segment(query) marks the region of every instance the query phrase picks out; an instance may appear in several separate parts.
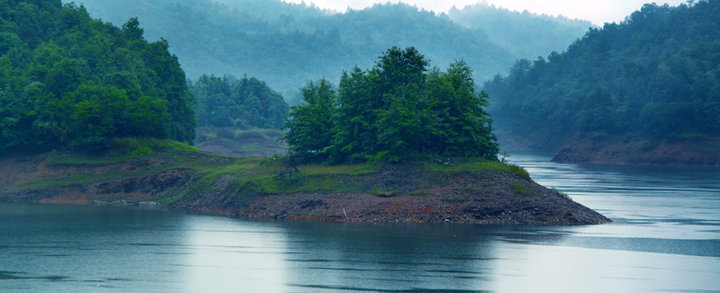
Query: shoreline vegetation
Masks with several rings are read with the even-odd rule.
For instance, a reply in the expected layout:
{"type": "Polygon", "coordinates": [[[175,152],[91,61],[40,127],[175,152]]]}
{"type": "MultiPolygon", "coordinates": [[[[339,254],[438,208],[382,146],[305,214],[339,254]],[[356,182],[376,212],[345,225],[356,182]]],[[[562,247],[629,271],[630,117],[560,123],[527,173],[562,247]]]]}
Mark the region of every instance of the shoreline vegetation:
{"type": "Polygon", "coordinates": [[[439,158],[399,163],[375,163],[371,162],[328,166],[312,164],[289,167],[285,158],[278,156],[261,158],[231,157],[200,152],[188,145],[167,140],[129,139],[114,139],[115,151],[94,155],[81,155],[64,152],[53,152],[40,155],[0,159],[0,202],[14,202],[56,204],[116,204],[155,205],[186,211],[250,219],[324,221],[366,223],[400,222],[405,223],[441,222],[489,224],[525,224],[564,225],[609,223],[609,219],[573,201],[563,194],[536,184],[522,168],[495,161],[467,158],[439,158]]]}

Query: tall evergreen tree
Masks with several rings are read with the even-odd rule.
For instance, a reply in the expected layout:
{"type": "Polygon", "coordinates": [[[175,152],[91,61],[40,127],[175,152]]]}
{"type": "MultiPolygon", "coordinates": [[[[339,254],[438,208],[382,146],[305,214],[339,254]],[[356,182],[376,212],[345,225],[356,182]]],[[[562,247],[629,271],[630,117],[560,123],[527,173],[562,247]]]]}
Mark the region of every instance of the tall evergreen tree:
{"type": "Polygon", "coordinates": [[[323,79],[317,84],[311,82],[306,86],[301,89],[303,97],[303,103],[291,107],[287,123],[282,128],[288,130],[283,139],[287,141],[290,147],[291,154],[305,160],[325,160],[329,155],[327,150],[331,145],[333,134],[333,121],[335,117],[336,95],[330,84],[327,80],[323,79]]]}

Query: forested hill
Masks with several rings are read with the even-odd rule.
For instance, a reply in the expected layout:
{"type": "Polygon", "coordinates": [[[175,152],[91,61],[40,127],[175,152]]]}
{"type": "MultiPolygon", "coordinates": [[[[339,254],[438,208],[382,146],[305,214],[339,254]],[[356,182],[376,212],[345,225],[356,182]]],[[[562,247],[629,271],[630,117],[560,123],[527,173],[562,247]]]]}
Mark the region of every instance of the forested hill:
{"type": "MultiPolygon", "coordinates": [[[[539,50],[528,56],[521,56],[508,49],[517,45],[509,43],[499,44],[503,39],[491,37],[495,32],[475,27],[466,27],[455,22],[446,15],[439,15],[402,4],[377,5],[368,9],[337,14],[301,4],[290,4],[277,0],[226,0],[218,2],[210,0],[189,0],[185,1],[165,0],[150,1],[134,0],[83,0],[74,2],[83,4],[94,15],[116,24],[136,15],[151,39],[165,38],[171,43],[170,50],[178,56],[183,67],[190,78],[194,79],[202,74],[231,75],[240,76],[246,74],[267,82],[269,86],[284,94],[295,91],[310,79],[340,76],[341,71],[356,65],[364,68],[373,65],[379,53],[391,46],[405,47],[413,46],[422,51],[436,66],[443,67],[463,58],[474,69],[476,80],[486,80],[499,72],[505,72],[518,58],[545,55],[551,51],[539,50]]],[[[564,48],[586,31],[578,29],[553,47],[564,48]]],[[[556,25],[549,28],[541,24],[528,28],[530,34],[540,31],[558,31],[556,25]]],[[[522,39],[523,46],[544,48],[549,46],[534,46],[532,41],[522,39]]],[[[496,26],[514,26],[509,20],[496,26]]]]}
{"type": "Polygon", "coordinates": [[[143,30],[135,19],[126,20],[121,28],[91,18],[85,10],[70,4],[63,6],[59,0],[36,0],[32,1],[0,1],[0,108],[0,154],[5,155],[15,152],[39,152],[67,148],[96,149],[105,147],[113,138],[132,136],[167,138],[189,142],[195,138],[195,121],[192,100],[184,74],[176,58],[168,52],[168,43],[164,41],[148,42],[143,38],[143,30]]]}
{"type": "Polygon", "coordinates": [[[539,145],[556,147],[571,138],[609,136],[630,138],[639,137],[652,139],[679,140],[691,138],[708,138],[720,136],[720,0],[709,0],[676,7],[646,5],[619,24],[607,24],[601,29],[593,29],[561,54],[555,54],[534,61],[522,60],[516,63],[509,76],[496,78],[485,84],[485,89],[490,93],[492,110],[501,139],[529,140],[539,145]]]}
{"type": "Polygon", "coordinates": [[[231,76],[218,77],[214,76],[203,75],[195,82],[189,84],[190,89],[196,100],[196,115],[198,122],[198,126],[231,127],[244,129],[257,128],[279,129],[285,121],[285,116],[288,111],[288,106],[281,95],[270,88],[263,82],[254,78],[245,77],[239,80],[231,76]]]}

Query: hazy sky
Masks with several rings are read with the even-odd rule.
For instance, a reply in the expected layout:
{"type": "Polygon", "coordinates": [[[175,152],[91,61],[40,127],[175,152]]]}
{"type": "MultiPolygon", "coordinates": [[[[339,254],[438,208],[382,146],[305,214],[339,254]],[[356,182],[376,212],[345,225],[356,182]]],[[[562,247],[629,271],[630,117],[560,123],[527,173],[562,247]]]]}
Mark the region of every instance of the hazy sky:
{"type": "MultiPolygon", "coordinates": [[[[621,21],[632,12],[641,8],[643,4],[653,2],[652,0],[487,0],[487,3],[517,11],[527,10],[536,13],[554,15],[562,15],[572,18],[586,19],[598,25],[608,22],[616,22],[621,21]]],[[[343,12],[348,7],[355,9],[360,9],[370,6],[375,3],[398,2],[397,0],[390,1],[380,0],[304,0],[305,4],[311,2],[319,7],[343,12]]],[[[453,6],[459,8],[483,1],[481,0],[403,0],[399,2],[409,3],[418,7],[437,12],[446,12],[453,6]]],[[[685,2],[685,0],[659,0],[655,3],[662,4],[666,3],[675,6],[685,2]]],[[[282,0],[288,2],[299,3],[303,0],[282,0]]]]}

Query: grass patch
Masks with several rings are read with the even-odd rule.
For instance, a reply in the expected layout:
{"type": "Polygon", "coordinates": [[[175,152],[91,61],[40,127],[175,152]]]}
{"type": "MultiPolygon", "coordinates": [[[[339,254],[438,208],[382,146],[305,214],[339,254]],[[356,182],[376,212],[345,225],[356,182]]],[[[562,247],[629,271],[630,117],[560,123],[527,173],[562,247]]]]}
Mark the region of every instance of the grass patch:
{"type": "Polygon", "coordinates": [[[377,188],[377,187],[372,189],[371,193],[376,196],[383,197],[392,197],[397,195],[400,194],[400,191],[396,189],[389,189],[377,188]]]}
{"type": "Polygon", "coordinates": [[[526,195],[532,195],[532,192],[525,184],[517,182],[512,182],[514,183],[510,183],[511,188],[517,193],[519,194],[526,195]]]}
{"type": "Polygon", "coordinates": [[[112,143],[112,148],[118,150],[124,154],[131,154],[135,153],[140,156],[147,155],[148,151],[152,154],[155,151],[167,151],[176,152],[180,151],[189,152],[197,152],[198,149],[186,143],[172,140],[149,138],[141,138],[130,137],[126,138],[115,138],[112,143]]]}
{"type": "Polygon", "coordinates": [[[326,165],[308,165],[300,166],[299,169],[303,174],[312,175],[332,174],[337,175],[358,175],[371,174],[377,172],[379,168],[379,165],[375,163],[362,163],[360,164],[336,165],[324,166],[326,165]]]}
{"type": "Polygon", "coordinates": [[[501,162],[475,158],[471,158],[469,159],[460,159],[457,161],[450,161],[446,160],[442,161],[433,160],[426,163],[424,167],[425,171],[438,172],[468,172],[491,171],[502,171],[515,174],[530,181],[530,177],[526,170],[518,166],[501,162]]]}
{"type": "Polygon", "coordinates": [[[529,173],[526,170],[519,166],[510,164],[493,161],[486,161],[479,164],[484,169],[488,170],[503,171],[517,175],[528,180],[531,180],[529,173]]]}
{"type": "Polygon", "coordinates": [[[464,203],[470,200],[470,199],[468,196],[464,195],[453,195],[455,196],[451,196],[441,199],[442,201],[450,203],[464,203]]]}

